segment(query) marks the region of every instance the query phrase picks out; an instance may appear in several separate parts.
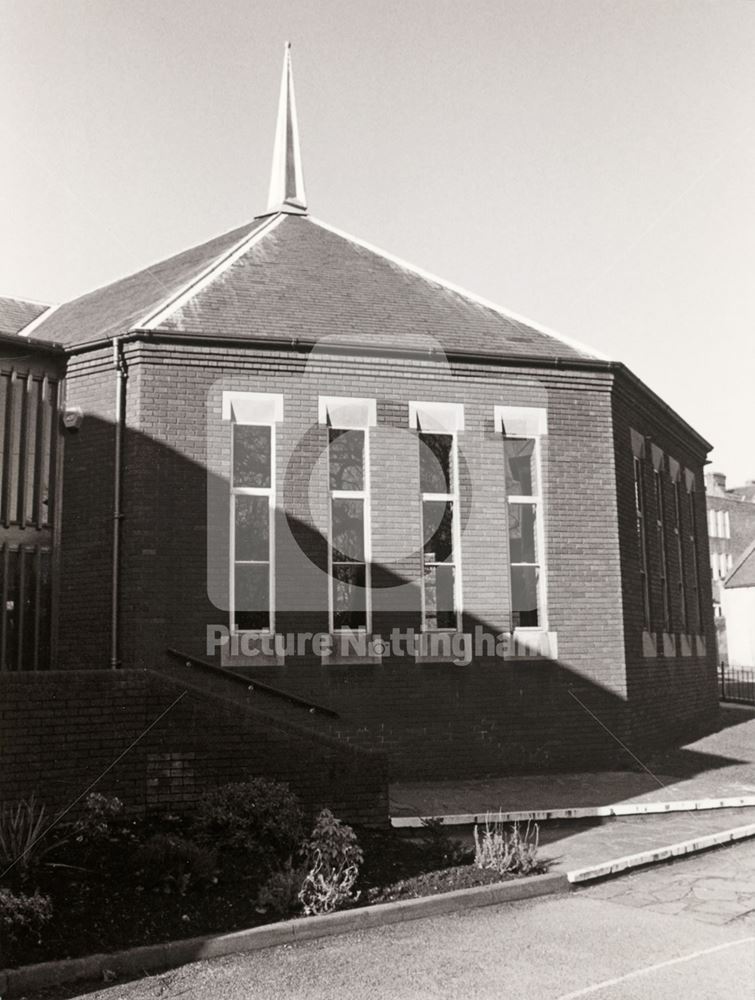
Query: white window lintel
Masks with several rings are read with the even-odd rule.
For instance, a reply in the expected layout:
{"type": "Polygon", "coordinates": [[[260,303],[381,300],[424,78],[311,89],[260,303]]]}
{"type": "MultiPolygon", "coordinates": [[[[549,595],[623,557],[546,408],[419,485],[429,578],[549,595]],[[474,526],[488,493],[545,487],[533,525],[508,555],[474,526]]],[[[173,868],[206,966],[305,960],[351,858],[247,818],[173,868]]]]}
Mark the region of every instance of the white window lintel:
{"type": "Polygon", "coordinates": [[[222,418],[238,424],[253,425],[269,425],[283,421],[283,398],[282,394],[228,391],[223,391],[222,406],[222,418]]]}
{"type": "Polygon", "coordinates": [[[461,403],[426,401],[409,401],[409,422],[410,428],[429,433],[451,433],[464,431],[464,407],[461,403]]]}
{"type": "Polygon", "coordinates": [[[348,430],[365,429],[376,426],[376,400],[369,398],[341,397],[330,397],[320,396],[318,402],[318,420],[320,424],[326,424],[334,428],[348,430]]]}
{"type": "Polygon", "coordinates": [[[547,434],[547,410],[543,407],[524,407],[495,405],[494,410],[494,419],[496,431],[508,437],[523,438],[534,438],[543,436],[547,434]]]}

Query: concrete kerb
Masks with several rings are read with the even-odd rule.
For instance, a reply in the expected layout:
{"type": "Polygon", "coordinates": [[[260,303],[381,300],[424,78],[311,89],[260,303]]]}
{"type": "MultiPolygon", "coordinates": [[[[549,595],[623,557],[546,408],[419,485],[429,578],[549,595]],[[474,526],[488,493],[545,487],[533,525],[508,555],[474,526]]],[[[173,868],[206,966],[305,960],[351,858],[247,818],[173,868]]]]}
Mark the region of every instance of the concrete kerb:
{"type": "Polygon", "coordinates": [[[755,836],[755,823],[718,832],[689,840],[624,856],[598,864],[568,871],[567,877],[570,884],[580,883],[616,875],[631,869],[706,850],[755,836]]]}
{"type": "Polygon", "coordinates": [[[199,960],[252,951],[468,909],[552,894],[569,889],[567,877],[562,872],[528,876],[510,881],[413,899],[356,908],[322,916],[296,919],[226,934],[205,936],[55,962],[48,962],[0,972],[0,996],[5,999],[43,988],[77,982],[103,980],[106,976],[158,972],[199,960]]]}
{"type": "Polygon", "coordinates": [[[430,819],[442,819],[445,826],[464,826],[485,822],[487,817],[503,822],[518,822],[623,817],[679,812],[685,812],[735,808],[755,807],[755,795],[716,799],[674,800],[662,802],[624,803],[602,806],[510,811],[489,810],[472,813],[425,816],[391,816],[392,828],[419,829],[430,819]]]}

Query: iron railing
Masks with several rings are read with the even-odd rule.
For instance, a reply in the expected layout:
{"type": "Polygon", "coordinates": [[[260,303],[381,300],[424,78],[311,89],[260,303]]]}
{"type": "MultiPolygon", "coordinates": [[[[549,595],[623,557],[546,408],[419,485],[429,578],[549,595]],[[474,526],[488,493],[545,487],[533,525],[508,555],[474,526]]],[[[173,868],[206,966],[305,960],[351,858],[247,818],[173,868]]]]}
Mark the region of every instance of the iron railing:
{"type": "Polygon", "coordinates": [[[720,696],[722,700],[755,704],[755,669],[734,667],[721,663],[719,671],[720,696]]]}

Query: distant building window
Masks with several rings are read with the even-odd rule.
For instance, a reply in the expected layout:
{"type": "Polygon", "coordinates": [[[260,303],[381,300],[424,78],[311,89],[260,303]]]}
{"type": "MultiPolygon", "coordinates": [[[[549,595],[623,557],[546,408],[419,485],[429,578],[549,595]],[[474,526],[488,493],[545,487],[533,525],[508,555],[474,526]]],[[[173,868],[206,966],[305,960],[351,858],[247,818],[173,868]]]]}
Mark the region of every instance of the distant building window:
{"type": "Polygon", "coordinates": [[[223,418],[232,421],[231,446],[231,489],[229,610],[232,631],[274,631],[275,471],[275,452],[276,422],[282,418],[283,405],[282,396],[269,394],[223,392],[223,418]]]}
{"type": "Polygon", "coordinates": [[[648,568],[646,511],[644,477],[645,455],[645,442],[642,436],[633,431],[632,437],[636,532],[639,562],[640,580],[640,589],[642,597],[643,621],[643,628],[649,632],[651,628],[650,591],[648,568]]]}
{"type": "Polygon", "coordinates": [[[717,524],[716,511],[712,509],[707,510],[708,526],[708,533],[711,538],[717,537],[717,524]]]}
{"type": "Polygon", "coordinates": [[[724,514],[724,537],[728,539],[731,537],[730,520],[730,516],[727,510],[724,514]]]}
{"type": "Polygon", "coordinates": [[[512,625],[513,629],[546,628],[546,592],[544,571],[544,549],[540,450],[542,436],[546,431],[546,410],[535,408],[496,407],[496,423],[503,434],[506,492],[508,511],[508,530],[512,625]]]}
{"type": "Polygon", "coordinates": [[[423,631],[459,630],[461,623],[461,599],[458,452],[458,433],[464,429],[464,410],[461,404],[446,402],[409,402],[409,423],[418,433],[418,448],[421,512],[421,532],[423,555],[421,600],[423,631]]]}

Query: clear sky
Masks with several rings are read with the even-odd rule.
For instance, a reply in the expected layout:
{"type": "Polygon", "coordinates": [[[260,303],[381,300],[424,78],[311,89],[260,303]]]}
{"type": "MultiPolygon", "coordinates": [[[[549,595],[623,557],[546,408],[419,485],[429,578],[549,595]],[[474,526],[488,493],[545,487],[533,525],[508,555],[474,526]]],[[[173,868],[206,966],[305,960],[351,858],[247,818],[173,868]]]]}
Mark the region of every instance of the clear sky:
{"type": "Polygon", "coordinates": [[[69,298],[242,223],[265,208],[283,44],[291,39],[307,192],[313,215],[625,362],[716,446],[712,459],[733,484],[755,476],[755,280],[755,2],[751,0],[273,0],[0,0],[0,293],[53,301],[69,298]]]}

